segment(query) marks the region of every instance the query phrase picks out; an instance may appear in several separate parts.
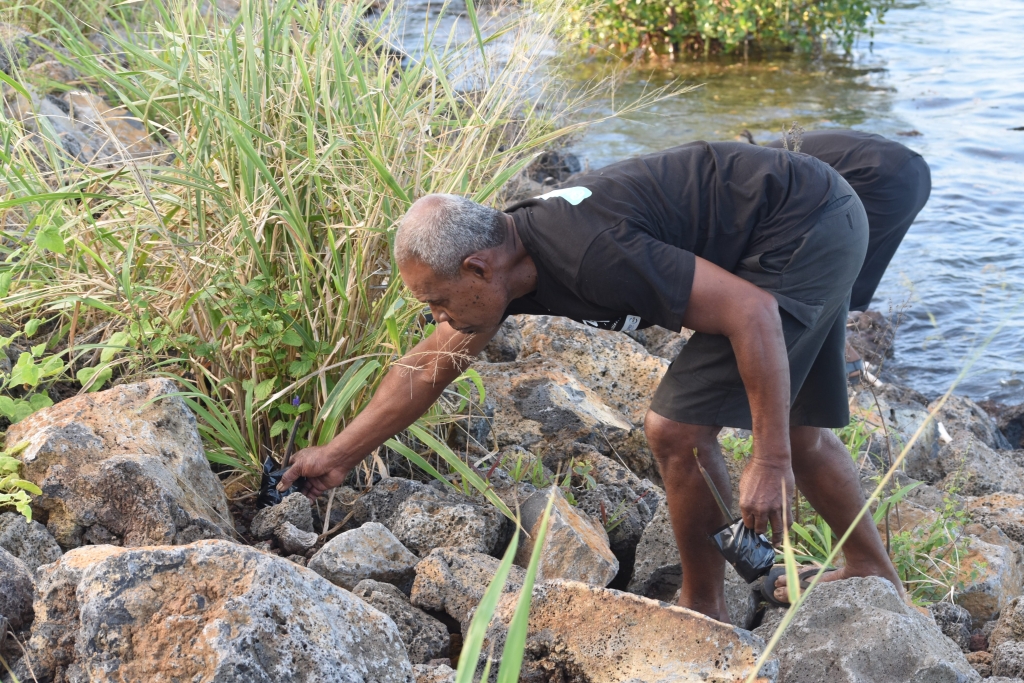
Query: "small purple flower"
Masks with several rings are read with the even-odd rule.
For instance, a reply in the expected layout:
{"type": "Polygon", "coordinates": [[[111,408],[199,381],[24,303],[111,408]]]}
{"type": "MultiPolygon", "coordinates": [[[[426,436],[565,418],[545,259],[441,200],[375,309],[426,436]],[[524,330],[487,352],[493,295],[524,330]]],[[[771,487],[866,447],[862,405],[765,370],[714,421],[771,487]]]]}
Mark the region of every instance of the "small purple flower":
{"type": "Polygon", "coordinates": [[[298,407],[300,405],[300,401],[299,396],[296,395],[292,400],[291,403],[294,407],[298,407]]]}

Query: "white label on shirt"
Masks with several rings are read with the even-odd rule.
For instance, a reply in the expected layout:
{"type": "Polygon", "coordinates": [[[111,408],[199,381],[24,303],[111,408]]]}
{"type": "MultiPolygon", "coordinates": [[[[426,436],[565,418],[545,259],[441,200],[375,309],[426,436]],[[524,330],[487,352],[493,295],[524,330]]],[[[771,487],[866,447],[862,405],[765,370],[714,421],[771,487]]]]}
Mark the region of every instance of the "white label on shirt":
{"type": "Polygon", "coordinates": [[[578,205],[585,199],[591,196],[592,193],[587,187],[577,186],[576,187],[562,188],[536,197],[534,198],[547,200],[551,198],[560,197],[564,199],[574,206],[578,205]]]}
{"type": "Polygon", "coordinates": [[[639,325],[641,320],[640,316],[632,315],[627,315],[624,323],[621,329],[624,332],[633,331],[637,329],[639,325]]]}

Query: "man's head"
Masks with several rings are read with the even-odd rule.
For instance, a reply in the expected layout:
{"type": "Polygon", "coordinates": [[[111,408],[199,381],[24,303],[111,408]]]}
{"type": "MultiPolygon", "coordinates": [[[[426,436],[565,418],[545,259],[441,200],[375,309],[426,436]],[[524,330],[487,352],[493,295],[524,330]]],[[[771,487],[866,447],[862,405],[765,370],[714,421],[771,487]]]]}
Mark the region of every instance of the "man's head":
{"type": "Polygon", "coordinates": [[[438,322],[447,322],[461,332],[472,333],[496,327],[509,300],[507,282],[510,259],[499,247],[505,244],[509,230],[505,214],[462,197],[445,194],[431,194],[423,197],[414,203],[399,224],[395,242],[395,255],[403,280],[418,298],[431,306],[432,313],[438,322]]]}

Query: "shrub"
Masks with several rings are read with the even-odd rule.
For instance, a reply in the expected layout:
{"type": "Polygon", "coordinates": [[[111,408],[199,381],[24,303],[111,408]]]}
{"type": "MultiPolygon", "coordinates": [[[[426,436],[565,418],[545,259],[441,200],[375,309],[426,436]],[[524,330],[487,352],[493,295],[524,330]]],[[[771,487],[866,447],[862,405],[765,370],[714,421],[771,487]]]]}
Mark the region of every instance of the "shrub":
{"type": "Polygon", "coordinates": [[[573,42],[623,52],[641,48],[652,53],[677,54],[687,50],[731,52],[741,47],[745,50],[751,44],[763,49],[779,48],[818,49],[831,38],[848,51],[858,34],[868,29],[870,20],[880,21],[892,0],[596,0],[573,0],[565,18],[565,27],[573,42]]]}

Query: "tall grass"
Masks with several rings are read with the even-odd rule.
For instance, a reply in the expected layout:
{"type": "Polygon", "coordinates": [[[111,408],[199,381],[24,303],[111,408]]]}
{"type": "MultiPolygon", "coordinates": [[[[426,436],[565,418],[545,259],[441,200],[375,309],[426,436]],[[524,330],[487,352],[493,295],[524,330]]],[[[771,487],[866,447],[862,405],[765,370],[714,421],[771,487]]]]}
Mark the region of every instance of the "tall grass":
{"type": "MultiPolygon", "coordinates": [[[[483,202],[499,202],[501,189],[541,148],[557,142],[584,124],[571,118],[601,85],[570,92],[542,70],[556,19],[502,11],[488,27],[471,11],[472,39],[437,32],[438,23],[428,25],[409,56],[399,49],[399,22],[388,5],[373,11],[368,1],[243,0],[238,15],[227,19],[186,0],[153,0],[134,10],[124,3],[93,3],[89,16],[106,21],[93,27],[55,1],[33,0],[0,19],[32,24],[55,46],[49,58],[76,72],[72,83],[50,81],[39,69],[17,70],[4,79],[5,98],[27,113],[16,117],[8,106],[0,116],[0,308],[12,324],[42,318],[50,351],[69,363],[63,379],[80,378],[83,390],[103,381],[166,373],[181,379],[210,446],[210,458],[253,473],[268,453],[282,450],[294,420],[299,420],[297,444],[326,443],[362,408],[393,361],[423,335],[418,306],[407,297],[391,263],[393,228],[412,200],[428,192],[456,192],[483,202]],[[111,108],[90,131],[108,140],[103,159],[75,158],[62,145],[59,121],[40,115],[45,93],[98,93],[111,108]],[[126,122],[141,126],[161,148],[145,157],[119,143],[112,129],[126,122]]],[[[444,418],[441,406],[420,422],[420,437],[444,418]]]]}

